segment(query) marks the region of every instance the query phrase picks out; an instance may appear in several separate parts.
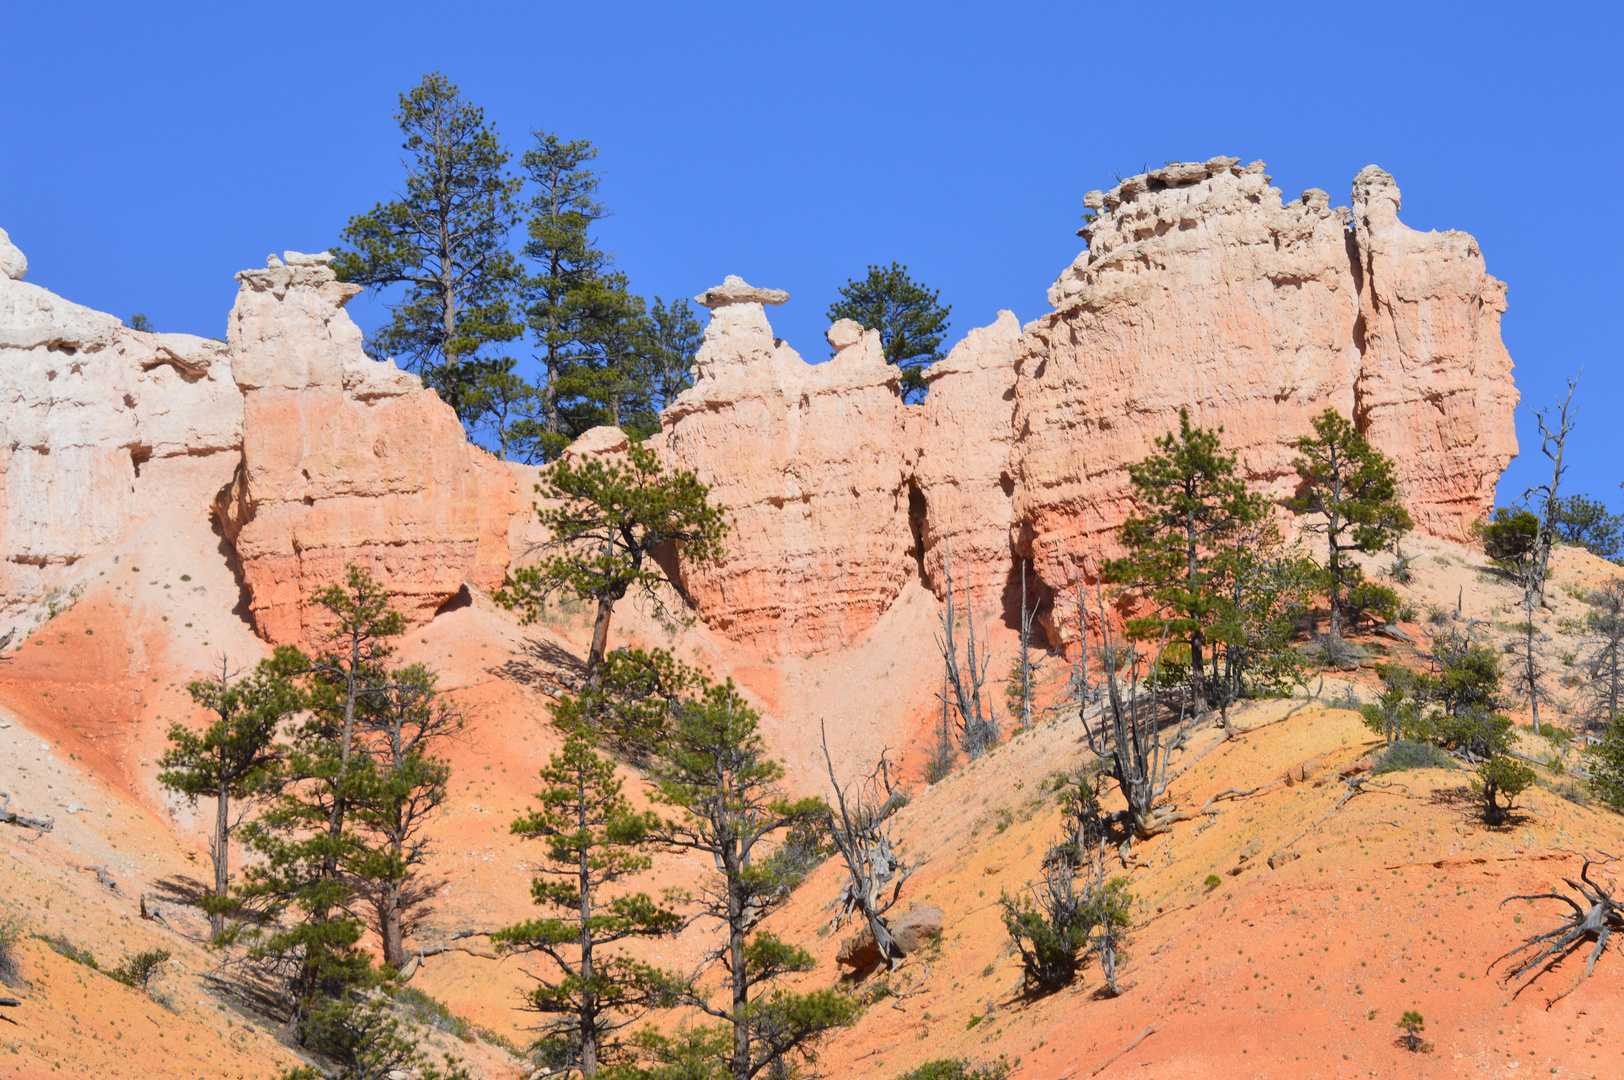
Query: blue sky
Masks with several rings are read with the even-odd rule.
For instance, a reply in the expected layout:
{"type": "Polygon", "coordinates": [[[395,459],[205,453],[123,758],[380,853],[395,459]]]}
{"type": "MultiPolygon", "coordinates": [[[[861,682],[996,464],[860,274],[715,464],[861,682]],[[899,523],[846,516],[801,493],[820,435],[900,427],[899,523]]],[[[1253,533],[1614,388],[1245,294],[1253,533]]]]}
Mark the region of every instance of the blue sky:
{"type": "MultiPolygon", "coordinates": [[[[484,108],[517,151],[535,126],[597,143],[611,217],[600,235],[643,295],[689,296],[733,273],[793,295],[772,315],[778,332],[810,359],[825,355],[823,314],[839,286],[870,262],[902,261],[953,305],[954,338],[1008,306],[1024,321],[1045,311],[1044,290],[1075,255],[1082,193],[1166,159],[1263,158],[1285,195],[1320,186],[1345,205],[1353,174],[1373,161],[1396,175],[1410,226],[1471,231],[1510,293],[1504,332],[1526,403],[1550,403],[1570,373],[1584,367],[1568,485],[1624,509],[1624,268],[1624,4],[963,4],[309,3],[270,4],[14,4],[5,13],[6,107],[0,111],[0,222],[31,260],[30,280],[99,310],[147,313],[159,328],[220,336],[235,289],[231,274],[283,249],[318,250],[399,182],[395,97],[429,70],[441,70],[484,108]]],[[[1517,421],[1524,452],[1500,484],[1503,501],[1544,475],[1527,409],[1517,421]]],[[[375,304],[353,309],[364,328],[379,321],[375,304]]]]}

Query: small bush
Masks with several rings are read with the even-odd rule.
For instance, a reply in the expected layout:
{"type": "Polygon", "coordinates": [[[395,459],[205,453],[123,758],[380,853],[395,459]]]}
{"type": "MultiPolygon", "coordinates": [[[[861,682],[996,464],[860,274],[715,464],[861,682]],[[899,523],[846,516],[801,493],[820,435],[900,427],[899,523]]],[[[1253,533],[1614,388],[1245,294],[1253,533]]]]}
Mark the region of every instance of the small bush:
{"type": "Polygon", "coordinates": [[[1418,1011],[1410,1010],[1403,1013],[1396,1025],[1405,1033],[1401,1038],[1407,1048],[1412,1052],[1417,1052],[1429,1047],[1420,1038],[1420,1034],[1425,1028],[1424,1019],[1418,1011]]]}
{"type": "Polygon", "coordinates": [[[1428,605],[1426,609],[1426,621],[1434,627],[1444,627],[1451,623],[1453,616],[1449,610],[1436,605],[1428,605]]]}
{"type": "Polygon", "coordinates": [[[1478,767],[1478,781],[1475,786],[1482,798],[1485,821],[1492,826],[1502,824],[1514,806],[1514,799],[1535,782],[1535,773],[1527,766],[1506,756],[1496,756],[1484,762],[1478,767]],[[1500,806],[1498,800],[1503,795],[1506,805],[1500,806]]]}
{"type": "Polygon", "coordinates": [[[394,1000],[402,1013],[413,1023],[449,1034],[463,1040],[469,1031],[469,1023],[451,1012],[448,1006],[421,990],[407,986],[396,991],[394,1000]]]}
{"type": "Polygon", "coordinates": [[[1377,774],[1423,768],[1456,769],[1457,765],[1453,758],[1445,751],[1431,744],[1400,739],[1389,746],[1372,771],[1377,774]]]}
{"type": "Polygon", "coordinates": [[[0,982],[8,986],[17,986],[21,984],[21,976],[16,954],[16,947],[24,937],[25,925],[21,916],[16,914],[9,914],[0,920],[0,982]]]}
{"type": "Polygon", "coordinates": [[[169,950],[157,949],[138,953],[128,957],[117,967],[108,971],[108,975],[115,980],[128,986],[145,991],[158,967],[170,959],[172,954],[169,950]]]}
{"type": "Polygon", "coordinates": [[[1400,606],[1400,598],[1394,589],[1363,580],[1348,591],[1347,604],[1353,619],[1369,618],[1382,622],[1392,622],[1400,606]]]}
{"type": "Polygon", "coordinates": [[[981,1065],[973,1065],[966,1059],[939,1059],[924,1064],[906,1073],[898,1075],[894,1080],[1004,1080],[1010,1072],[1008,1064],[1001,1059],[997,1062],[981,1065]]]}
{"type": "Polygon", "coordinates": [[[1205,888],[1210,891],[1221,885],[1222,881],[1218,875],[1214,874],[1209,874],[1203,883],[1205,888]]]}
{"type": "Polygon", "coordinates": [[[100,970],[99,965],[92,953],[88,949],[82,950],[77,948],[64,936],[59,935],[54,938],[36,934],[37,939],[43,941],[54,951],[74,962],[95,970],[100,970]]]}
{"type": "Polygon", "coordinates": [[[1552,790],[1557,796],[1582,807],[1589,807],[1591,800],[1591,793],[1585,785],[1573,780],[1568,780],[1553,785],[1552,790]]]}

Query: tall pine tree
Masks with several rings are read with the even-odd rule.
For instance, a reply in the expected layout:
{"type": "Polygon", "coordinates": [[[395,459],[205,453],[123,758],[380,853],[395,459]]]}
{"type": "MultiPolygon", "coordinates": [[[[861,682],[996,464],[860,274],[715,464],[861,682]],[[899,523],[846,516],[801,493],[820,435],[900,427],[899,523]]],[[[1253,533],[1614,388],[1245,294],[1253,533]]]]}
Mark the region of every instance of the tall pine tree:
{"type": "Polygon", "coordinates": [[[652,812],[636,812],[624,795],[612,761],[596,752],[589,727],[579,723],[579,703],[567,696],[554,707],[555,722],[568,728],[564,745],[540,772],[539,808],[512,823],[513,834],[545,842],[545,856],[531,890],[535,903],[549,910],[548,916],[504,928],[491,938],[503,952],[536,952],[551,960],[555,973],[538,976],[539,985],[527,995],[527,1006],[546,1017],[535,1046],[543,1062],[558,1068],[578,1068],[586,1077],[627,1058],[620,1032],[652,1008],[672,1002],[680,979],[633,959],[614,947],[625,941],[675,934],[684,920],[643,893],[618,889],[622,882],[652,866],[642,849],[659,820],[652,812]]]}
{"type": "Polygon", "coordinates": [[[1352,423],[1331,408],[1313,419],[1314,434],[1300,437],[1296,444],[1299,455],[1292,463],[1302,480],[1300,494],[1285,504],[1294,514],[1320,519],[1304,525],[1305,531],[1322,533],[1326,539],[1325,588],[1329,599],[1331,636],[1339,639],[1346,621],[1359,610],[1358,593],[1366,587],[1360,566],[1347,557],[1350,552],[1371,554],[1387,548],[1413,526],[1408,513],[1400,503],[1391,461],[1371,446],[1352,423]]]}
{"type": "Polygon", "coordinates": [[[342,235],[349,248],[338,250],[334,268],[340,279],[378,289],[406,285],[405,293],[389,307],[393,318],[368,344],[375,355],[400,357],[447,401],[469,427],[478,419],[471,394],[489,360],[479,357],[485,346],[517,339],[524,331],[513,302],[521,271],[508,247],[509,233],[519,216],[516,200],[521,184],[505,170],[509,158],[493,125],[440,73],[432,73],[400,98],[396,119],[405,137],[405,194],[350,219],[342,235]]]}
{"type": "Polygon", "coordinates": [[[1236,474],[1237,456],[1222,452],[1221,429],[1211,431],[1192,426],[1187,410],[1181,409],[1179,431],[1155,439],[1156,452],[1128,468],[1139,510],[1123,524],[1118,538],[1130,554],[1107,565],[1108,577],[1144,592],[1157,609],[1156,614],[1131,621],[1128,630],[1136,636],[1158,638],[1164,634],[1187,647],[1190,677],[1197,702],[1218,705],[1222,680],[1218,676],[1216,651],[1207,649],[1212,627],[1222,613],[1237,569],[1234,537],[1266,516],[1268,506],[1262,496],[1250,493],[1236,474]]]}
{"type": "Polygon", "coordinates": [[[907,266],[894,262],[888,267],[870,265],[864,279],[852,279],[839,289],[841,299],[829,307],[827,315],[831,322],[851,318],[866,329],[878,331],[886,361],[902,368],[904,401],[921,401],[929,388],[921,369],[943,358],[940,347],[947,330],[952,305],[940,305],[939,293],[911,279],[907,266]]]}

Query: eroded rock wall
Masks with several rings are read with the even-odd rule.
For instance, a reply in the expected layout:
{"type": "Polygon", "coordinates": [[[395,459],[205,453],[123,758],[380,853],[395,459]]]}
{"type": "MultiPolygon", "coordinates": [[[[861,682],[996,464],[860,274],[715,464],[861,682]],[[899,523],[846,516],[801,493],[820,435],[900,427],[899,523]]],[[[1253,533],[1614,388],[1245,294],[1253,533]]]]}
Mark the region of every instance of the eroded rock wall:
{"type": "Polygon", "coordinates": [[[1354,418],[1376,447],[1397,461],[1402,496],[1421,529],[1449,539],[1464,540],[1470,523],[1492,506],[1494,483],[1516,450],[1512,413],[1517,397],[1498,330],[1505,288],[1485,274],[1477,245],[1462,233],[1418,233],[1397,222],[1398,193],[1389,176],[1372,166],[1354,182],[1354,211],[1331,207],[1323,190],[1284,203],[1258,161],[1242,168],[1235,158],[1154,170],[1086,200],[1100,215],[1084,232],[1090,246],[1049,290],[1055,311],[1029,324],[1022,339],[1016,420],[1014,517],[1026,529],[1022,543],[1051,589],[1074,579],[1076,562],[1092,577],[1101,558],[1119,554],[1113,535],[1131,509],[1131,488],[1123,465],[1149,454],[1155,437],[1175,428],[1181,406],[1203,427],[1219,427],[1251,483],[1279,499],[1295,488],[1293,440],[1310,430],[1310,418],[1330,406],[1354,418]]]}
{"type": "Polygon", "coordinates": [[[29,610],[63,600],[90,561],[115,549],[136,523],[154,515],[191,515],[206,523],[210,496],[230,474],[242,437],[242,404],[232,377],[230,352],[223,343],[189,335],[140,333],[126,328],[118,318],[68,301],[24,280],[27,259],[0,230],[0,553],[0,632],[32,621],[29,610]]]}
{"type": "Polygon", "coordinates": [[[712,499],[729,513],[733,526],[725,559],[713,566],[684,566],[685,587],[707,624],[770,655],[826,650],[848,644],[878,620],[916,567],[909,517],[908,479],[913,465],[917,414],[900,401],[900,370],[885,363],[877,336],[843,320],[829,331],[836,355],[813,366],[773,336],[763,305],[782,303],[788,295],[731,279],[697,298],[713,314],[695,362],[696,382],[663,415],[663,454],[674,467],[692,469],[712,488],[712,499]]]}
{"type": "Polygon", "coordinates": [[[227,331],[245,409],[242,460],[235,477],[219,498],[218,512],[237,551],[258,633],[272,643],[308,642],[325,620],[313,597],[328,585],[342,582],[350,562],[371,569],[393,594],[395,605],[414,626],[424,623],[467,582],[489,589],[501,581],[509,559],[509,521],[520,508],[514,471],[469,442],[454,412],[414,376],[364,355],[360,332],[342,307],[360,288],[336,281],[325,257],[289,253],[263,270],[244,271],[227,331]]]}

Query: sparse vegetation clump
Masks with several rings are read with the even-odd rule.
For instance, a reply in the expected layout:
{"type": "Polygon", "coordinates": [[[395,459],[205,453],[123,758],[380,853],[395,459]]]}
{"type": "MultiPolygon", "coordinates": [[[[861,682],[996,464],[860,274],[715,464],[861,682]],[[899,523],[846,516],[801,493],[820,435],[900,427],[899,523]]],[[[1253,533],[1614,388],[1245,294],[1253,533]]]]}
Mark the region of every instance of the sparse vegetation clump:
{"type": "Polygon", "coordinates": [[[171,959],[172,953],[165,949],[143,951],[129,956],[117,967],[109,970],[107,974],[116,981],[128,986],[145,991],[149,986],[151,980],[163,963],[171,959]]]}
{"type": "Polygon", "coordinates": [[[1008,1064],[1001,1059],[995,1063],[973,1064],[967,1059],[941,1059],[926,1063],[898,1076],[894,1080],[1006,1080],[1010,1070],[1008,1064]]]}
{"type": "Polygon", "coordinates": [[[1423,768],[1457,769],[1457,765],[1454,759],[1443,750],[1429,743],[1406,740],[1399,740],[1390,744],[1379,760],[1372,771],[1377,774],[1423,768]]]}
{"type": "Polygon", "coordinates": [[[1421,1040],[1420,1035],[1425,1029],[1424,1019],[1418,1011],[1409,1010],[1404,1012],[1395,1024],[1405,1033],[1400,1037],[1406,1048],[1412,1052],[1417,1052],[1430,1048],[1430,1044],[1426,1044],[1421,1040]]]}
{"type": "Polygon", "coordinates": [[[25,936],[26,925],[22,917],[15,913],[9,913],[0,919],[0,983],[9,986],[16,986],[20,984],[21,974],[15,949],[25,936]]]}

